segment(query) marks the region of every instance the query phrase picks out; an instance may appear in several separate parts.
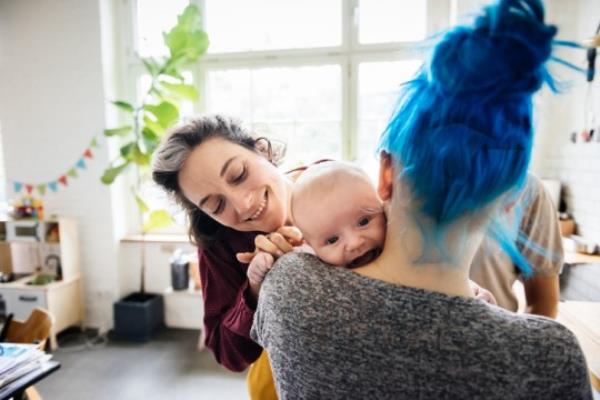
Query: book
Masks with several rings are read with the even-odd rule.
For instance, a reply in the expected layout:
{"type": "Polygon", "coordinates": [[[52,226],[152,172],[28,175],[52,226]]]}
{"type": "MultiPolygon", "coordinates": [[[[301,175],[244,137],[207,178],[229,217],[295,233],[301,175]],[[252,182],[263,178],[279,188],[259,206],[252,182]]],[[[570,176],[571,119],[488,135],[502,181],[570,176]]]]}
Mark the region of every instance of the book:
{"type": "Polygon", "coordinates": [[[51,356],[38,349],[37,345],[33,344],[0,343],[0,388],[13,381],[40,367],[45,362],[49,360],[51,356]]]}

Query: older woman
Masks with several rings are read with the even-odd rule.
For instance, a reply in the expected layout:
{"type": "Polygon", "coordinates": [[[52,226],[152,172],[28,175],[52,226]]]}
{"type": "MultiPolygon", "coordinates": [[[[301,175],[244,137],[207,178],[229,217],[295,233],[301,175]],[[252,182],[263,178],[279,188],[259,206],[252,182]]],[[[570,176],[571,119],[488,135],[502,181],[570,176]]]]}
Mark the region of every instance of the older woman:
{"type": "Polygon", "coordinates": [[[280,398],[499,398],[592,399],[584,356],[573,334],[557,322],[541,317],[517,314],[474,300],[468,281],[470,265],[485,234],[493,236],[527,275],[531,271],[499,220],[525,183],[532,143],[531,97],[549,77],[544,65],[550,55],[556,28],[545,25],[543,5],[537,0],[503,0],[486,10],[471,27],[459,27],[445,34],[416,78],[404,87],[397,110],[381,140],[379,194],[389,205],[387,235],[383,252],[377,260],[361,268],[350,270],[329,268],[312,255],[292,253],[281,258],[262,286],[251,336],[268,350],[280,398]]]}

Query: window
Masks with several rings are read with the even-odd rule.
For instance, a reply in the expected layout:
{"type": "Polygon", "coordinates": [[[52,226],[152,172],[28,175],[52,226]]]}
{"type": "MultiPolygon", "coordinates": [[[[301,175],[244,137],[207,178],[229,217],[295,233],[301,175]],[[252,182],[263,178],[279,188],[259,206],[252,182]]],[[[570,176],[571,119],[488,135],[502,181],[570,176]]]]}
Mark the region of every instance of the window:
{"type": "MultiPolygon", "coordinates": [[[[191,105],[182,113],[201,112],[219,112],[239,117],[260,135],[284,141],[287,145],[286,168],[326,158],[356,161],[373,175],[376,170],[376,143],[392,111],[399,86],[411,78],[420,64],[420,55],[412,50],[415,44],[433,31],[447,26],[459,0],[193,0],[203,11],[203,22],[211,42],[208,52],[189,74],[199,87],[201,98],[199,104],[191,105]]],[[[128,59],[125,76],[143,86],[143,67],[134,55],[159,56],[165,52],[160,33],[171,25],[189,1],[133,0],[125,13],[134,19],[134,27],[125,43],[128,59]]]]}

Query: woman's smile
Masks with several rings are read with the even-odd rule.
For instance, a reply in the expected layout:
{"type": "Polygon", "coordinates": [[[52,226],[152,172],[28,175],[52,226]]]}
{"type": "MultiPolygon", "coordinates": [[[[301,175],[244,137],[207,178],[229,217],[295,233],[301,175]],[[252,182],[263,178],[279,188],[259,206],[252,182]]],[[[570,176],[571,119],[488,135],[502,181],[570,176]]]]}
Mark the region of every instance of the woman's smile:
{"type": "Polygon", "coordinates": [[[268,191],[269,190],[265,189],[261,198],[260,202],[254,212],[247,218],[243,221],[247,222],[259,220],[265,213],[267,209],[268,201],[268,191]]]}

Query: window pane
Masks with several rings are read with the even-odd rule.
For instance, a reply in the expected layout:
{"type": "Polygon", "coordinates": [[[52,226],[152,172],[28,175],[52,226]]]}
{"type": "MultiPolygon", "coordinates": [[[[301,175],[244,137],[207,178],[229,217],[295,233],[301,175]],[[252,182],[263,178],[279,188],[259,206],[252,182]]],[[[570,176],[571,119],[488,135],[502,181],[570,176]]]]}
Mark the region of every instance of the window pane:
{"type": "Polygon", "coordinates": [[[411,79],[421,64],[421,60],[407,60],[403,61],[360,63],[359,68],[358,126],[357,161],[367,169],[371,169],[377,161],[375,152],[379,137],[385,128],[397,99],[399,89],[401,84],[411,79]]]}
{"type": "Polygon", "coordinates": [[[427,0],[363,0],[359,2],[359,41],[364,44],[409,41],[415,41],[424,39],[426,34],[427,0]]]}
{"type": "Polygon", "coordinates": [[[211,43],[208,50],[212,53],[280,49],[305,48],[341,45],[341,0],[257,0],[251,1],[229,0],[206,0],[206,28],[211,43]]]}
{"type": "Polygon", "coordinates": [[[457,0],[453,11],[454,15],[451,15],[452,23],[459,24],[469,24],[473,23],[473,19],[480,14],[482,9],[486,6],[493,2],[493,0],[457,0]]]}
{"type": "Polygon", "coordinates": [[[177,16],[182,12],[189,2],[189,0],[172,0],[168,1],[160,0],[137,0],[136,15],[137,15],[136,24],[137,48],[138,52],[142,57],[167,55],[168,51],[163,41],[162,32],[167,31],[175,25],[177,21],[177,16]]]}
{"type": "Polygon", "coordinates": [[[337,65],[320,66],[226,70],[209,71],[207,75],[207,89],[205,95],[207,102],[207,111],[228,114],[238,117],[248,124],[257,134],[282,141],[287,144],[286,167],[309,163],[321,158],[341,158],[341,68],[337,65]]]}

